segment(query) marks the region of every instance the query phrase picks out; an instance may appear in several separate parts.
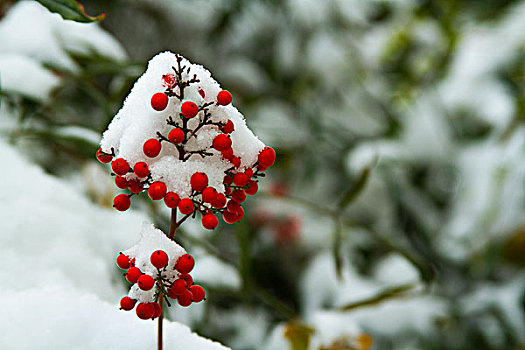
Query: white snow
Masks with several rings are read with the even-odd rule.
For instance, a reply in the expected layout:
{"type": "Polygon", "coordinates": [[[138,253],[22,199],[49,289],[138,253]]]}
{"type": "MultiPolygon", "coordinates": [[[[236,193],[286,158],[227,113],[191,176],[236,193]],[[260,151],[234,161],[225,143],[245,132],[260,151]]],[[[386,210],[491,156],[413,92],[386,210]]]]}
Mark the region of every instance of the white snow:
{"type": "MultiPolygon", "coordinates": [[[[100,299],[96,294],[86,292],[67,285],[54,285],[52,279],[48,285],[40,288],[29,287],[23,290],[3,292],[0,301],[2,311],[0,339],[0,348],[16,350],[43,349],[77,349],[81,350],[96,349],[156,349],[156,332],[157,322],[140,320],[133,312],[119,311],[117,305],[100,299]]],[[[227,350],[228,348],[192,333],[188,327],[174,322],[164,321],[164,348],[176,350],[227,350]]]]}
{"type": "Polygon", "coordinates": [[[46,101],[49,97],[51,93],[60,83],[60,78],[43,67],[39,62],[32,58],[16,53],[6,54],[0,53],[0,88],[2,91],[14,93],[22,95],[26,97],[41,101],[46,101]]]}
{"type": "MultiPolygon", "coordinates": [[[[156,339],[155,323],[141,320],[132,312],[125,312],[118,309],[119,298],[125,294],[125,281],[114,261],[122,247],[131,246],[136,239],[144,217],[134,210],[116,215],[112,208],[103,208],[88,201],[79,186],[67,183],[44,173],[41,169],[25,160],[23,155],[1,140],[0,147],[3,164],[10,170],[0,173],[1,183],[8,184],[0,193],[0,211],[2,215],[0,222],[2,257],[0,304],[3,315],[0,319],[0,349],[31,349],[37,348],[56,349],[68,348],[81,349],[111,349],[154,348],[156,339]]],[[[227,349],[222,346],[192,334],[187,327],[177,323],[165,321],[165,345],[171,349],[227,349]]]]}
{"type": "MultiPolygon", "coordinates": [[[[445,302],[435,297],[412,295],[408,298],[392,299],[379,304],[360,308],[346,312],[330,311],[323,311],[323,307],[336,308],[351,303],[369,298],[385,288],[410,282],[417,283],[418,279],[413,268],[399,257],[390,256],[377,267],[377,279],[367,278],[358,274],[350,268],[348,264],[344,265],[342,280],[337,279],[332,257],[326,253],[313,258],[302,279],[302,287],[303,295],[301,303],[304,309],[304,316],[306,320],[315,320],[321,318],[331,319],[330,324],[336,328],[340,325],[345,325],[351,329],[369,329],[382,334],[394,335],[415,330],[419,332],[428,334],[433,331],[433,320],[445,314],[445,302]],[[390,277],[385,277],[385,273],[389,273],[390,277]]],[[[413,290],[418,291],[420,286],[413,290]]]]}
{"type": "Polygon", "coordinates": [[[87,24],[64,20],[57,14],[49,12],[46,8],[34,1],[21,1],[14,4],[0,23],[0,45],[1,49],[0,56],[7,54],[20,54],[32,58],[41,63],[46,63],[66,69],[76,70],[77,66],[69,56],[67,51],[86,54],[93,52],[103,56],[119,60],[125,59],[126,55],[121,45],[112,37],[96,24],[87,24]]]}
{"type": "Polygon", "coordinates": [[[486,121],[495,126],[501,132],[508,123],[515,111],[515,107],[508,92],[498,79],[497,70],[514,59],[518,53],[522,52],[521,48],[525,39],[525,23],[523,19],[525,12],[525,3],[520,3],[510,8],[504,16],[494,23],[490,23],[482,25],[471,25],[466,31],[454,56],[450,72],[439,88],[439,91],[448,107],[453,110],[460,108],[469,108],[486,121]]]}

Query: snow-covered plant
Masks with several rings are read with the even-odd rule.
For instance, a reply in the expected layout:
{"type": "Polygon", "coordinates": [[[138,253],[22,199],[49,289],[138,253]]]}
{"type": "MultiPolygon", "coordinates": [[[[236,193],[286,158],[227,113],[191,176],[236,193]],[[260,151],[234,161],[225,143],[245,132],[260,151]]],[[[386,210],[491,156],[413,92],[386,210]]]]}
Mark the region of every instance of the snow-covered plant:
{"type": "Polygon", "coordinates": [[[159,318],[159,339],[161,339],[162,311],[164,301],[170,307],[170,299],[176,300],[180,306],[186,307],[205,298],[203,287],[194,285],[190,273],[195,263],[192,256],[172,240],[176,230],[187,218],[201,215],[203,228],[214,230],[219,222],[217,215],[221,214],[225,222],[232,224],[244,217],[242,205],[248,195],[254,195],[258,189],[258,180],[275,161],[275,151],[261,142],[248,128],[243,117],[232,104],[232,95],[221,87],[202,66],[193,64],[178,54],[164,52],[156,56],[149,62],[148,69],[138,80],[123,105],[104,134],[96,157],[103,163],[111,163],[116,187],[128,191],[115,196],[113,206],[121,212],[130,208],[132,197],[144,192],[154,201],[163,200],[165,205],[172,210],[170,230],[167,235],[151,226],[144,226],[140,242],[117,257],[117,265],[126,271],[126,279],[133,284],[128,295],[121,300],[121,310],[132,310],[135,306],[138,317],[142,319],[159,318]],[[183,215],[177,222],[177,210],[183,215]]]}
{"type": "Polygon", "coordinates": [[[122,298],[120,302],[121,310],[131,311],[139,301],[136,310],[137,316],[142,319],[153,319],[159,317],[161,312],[160,300],[166,301],[167,305],[171,305],[169,299],[177,300],[179,305],[186,307],[195,302],[201,302],[205,296],[205,291],[201,286],[194,284],[190,274],[195,264],[193,257],[187,253],[182,247],[169,238],[161,231],[155,228],[150,224],[145,224],[142,230],[142,237],[136,245],[121,253],[117,258],[117,265],[122,269],[127,271],[125,275],[128,282],[133,284],[128,295],[122,298]]]}
{"type": "Polygon", "coordinates": [[[218,223],[217,214],[221,214],[227,223],[237,222],[244,216],[242,205],[247,195],[254,195],[258,189],[258,178],[264,176],[264,171],[275,162],[275,151],[261,142],[248,128],[243,117],[232,104],[232,95],[221,87],[202,66],[193,64],[179,55],[167,52],[158,55],[151,60],[147,70],[138,81],[103,136],[97,156],[102,163],[111,163],[117,187],[129,190],[130,194],[118,194],[114,200],[114,207],[123,212],[130,207],[132,196],[146,191],[152,200],[163,200],[168,208],[177,208],[186,218],[201,213],[203,227],[214,230],[218,223]]]}

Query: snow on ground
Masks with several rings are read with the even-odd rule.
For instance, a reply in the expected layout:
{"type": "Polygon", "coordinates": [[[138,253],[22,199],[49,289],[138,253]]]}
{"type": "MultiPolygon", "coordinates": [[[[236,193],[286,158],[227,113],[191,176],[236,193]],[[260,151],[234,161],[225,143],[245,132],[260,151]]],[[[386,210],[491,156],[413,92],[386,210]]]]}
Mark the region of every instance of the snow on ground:
{"type": "MultiPolygon", "coordinates": [[[[0,193],[0,233],[1,261],[0,278],[2,285],[0,292],[0,308],[2,312],[0,319],[0,349],[66,348],[83,349],[112,349],[153,348],[156,336],[153,322],[139,320],[135,314],[118,310],[119,299],[126,291],[114,261],[119,250],[130,246],[137,240],[144,216],[137,212],[119,213],[113,210],[100,207],[88,201],[80,189],[44,173],[40,168],[31,164],[15,149],[0,140],[0,153],[6,170],[0,175],[4,188],[0,193]]],[[[191,333],[187,327],[174,322],[165,322],[165,335],[166,347],[172,349],[227,349],[191,333]]]]}

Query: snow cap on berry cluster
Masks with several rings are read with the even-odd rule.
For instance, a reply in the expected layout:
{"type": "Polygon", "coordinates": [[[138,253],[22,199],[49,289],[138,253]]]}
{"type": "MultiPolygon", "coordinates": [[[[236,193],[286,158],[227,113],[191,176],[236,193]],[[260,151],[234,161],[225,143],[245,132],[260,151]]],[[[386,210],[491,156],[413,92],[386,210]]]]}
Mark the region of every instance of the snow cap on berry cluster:
{"type": "MultiPolygon", "coordinates": [[[[152,253],[158,250],[162,250],[167,253],[169,260],[167,267],[165,269],[165,277],[170,280],[174,280],[178,277],[179,273],[175,268],[176,261],[186,253],[185,249],[167,237],[165,233],[158,229],[152,224],[144,222],[142,227],[140,240],[132,247],[122,253],[130,258],[130,260],[134,260],[134,266],[139,268],[141,272],[156,278],[158,274],[157,268],[153,266],[150,260],[152,253]]],[[[132,298],[145,303],[153,301],[153,297],[155,292],[155,288],[148,291],[144,291],[139,288],[137,284],[133,284],[128,295],[132,298]]]]}
{"type": "MultiPolygon", "coordinates": [[[[116,158],[124,158],[132,168],[136,162],[146,162],[149,166],[152,181],[163,181],[169,190],[183,197],[189,196],[192,191],[190,184],[191,175],[197,171],[206,173],[209,179],[209,184],[220,192],[224,191],[223,179],[225,171],[233,166],[213,147],[207,149],[211,156],[202,157],[198,154],[194,154],[185,161],[180,160],[178,148],[174,145],[163,141],[161,151],[158,156],[150,158],[143,153],[143,144],[150,139],[159,139],[159,134],[166,137],[173,127],[166,122],[170,117],[177,123],[182,123],[180,113],[182,104],[188,100],[200,106],[208,104],[212,123],[225,123],[230,119],[234,125],[234,131],[229,134],[234,155],[240,158],[240,165],[236,171],[241,171],[256,164],[259,152],[266,146],[249,130],[242,114],[230,103],[223,105],[216,103],[221,87],[212,77],[209,71],[200,65],[193,64],[184,58],[179,62],[178,56],[170,52],[163,52],[152,58],[145,73],[138,79],[123,105],[103,135],[100,148],[109,154],[113,150],[116,158]],[[165,108],[155,109],[150,102],[153,95],[169,88],[170,79],[179,64],[185,68],[181,74],[182,80],[189,81],[193,79],[197,81],[185,87],[183,98],[170,97],[165,108]]],[[[210,146],[216,136],[222,133],[216,125],[203,125],[195,136],[188,140],[185,146],[186,151],[198,151],[210,146]]],[[[204,112],[200,109],[197,116],[186,120],[189,129],[195,128],[203,117],[204,112]]],[[[127,173],[126,179],[136,178],[135,174],[127,173]]]]}

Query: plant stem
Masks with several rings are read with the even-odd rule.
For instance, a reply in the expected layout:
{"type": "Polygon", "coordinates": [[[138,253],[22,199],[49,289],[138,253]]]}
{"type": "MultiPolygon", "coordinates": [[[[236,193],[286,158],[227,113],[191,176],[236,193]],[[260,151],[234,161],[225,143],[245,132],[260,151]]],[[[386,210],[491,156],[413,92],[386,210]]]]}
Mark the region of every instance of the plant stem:
{"type": "Polygon", "coordinates": [[[169,231],[168,238],[172,240],[174,239],[175,232],[177,228],[178,228],[180,224],[177,223],[177,209],[175,208],[173,208],[171,212],[171,216],[170,227],[169,231]]]}
{"type": "Polygon", "coordinates": [[[159,303],[161,311],[161,312],[158,319],[158,325],[157,344],[158,344],[157,348],[158,350],[162,350],[163,348],[163,308],[164,302],[163,297],[159,298],[159,303]]]}

